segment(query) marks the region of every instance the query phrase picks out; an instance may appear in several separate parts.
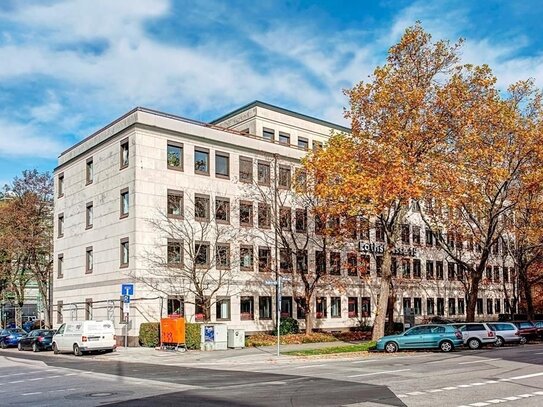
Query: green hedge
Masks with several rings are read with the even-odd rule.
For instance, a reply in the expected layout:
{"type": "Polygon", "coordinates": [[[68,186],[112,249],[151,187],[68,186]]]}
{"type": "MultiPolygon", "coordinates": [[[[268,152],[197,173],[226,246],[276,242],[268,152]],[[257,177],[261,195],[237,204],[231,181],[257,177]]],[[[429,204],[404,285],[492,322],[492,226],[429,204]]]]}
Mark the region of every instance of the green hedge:
{"type": "MultiPolygon", "coordinates": [[[[297,320],[292,318],[283,318],[281,319],[280,328],[280,335],[297,334],[299,331],[299,324],[297,320]]],[[[271,335],[276,335],[278,331],[274,330],[271,335]]]]}
{"type": "Polygon", "coordinates": [[[150,322],[148,323],[143,323],[140,325],[139,336],[139,342],[141,346],[148,347],[155,347],[159,345],[160,341],[159,334],[160,324],[157,322],[150,322]]]}
{"type": "Polygon", "coordinates": [[[185,340],[187,349],[200,350],[201,338],[201,324],[191,323],[186,323],[185,334],[186,336],[185,340]]]}

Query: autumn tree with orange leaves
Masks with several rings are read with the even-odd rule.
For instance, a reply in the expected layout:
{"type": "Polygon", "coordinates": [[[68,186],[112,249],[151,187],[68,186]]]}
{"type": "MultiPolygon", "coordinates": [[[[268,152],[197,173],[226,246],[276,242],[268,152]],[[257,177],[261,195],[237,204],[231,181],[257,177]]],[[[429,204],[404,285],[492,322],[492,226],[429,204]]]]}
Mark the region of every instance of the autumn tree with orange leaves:
{"type": "Polygon", "coordinates": [[[408,211],[410,200],[422,197],[427,183],[427,177],[446,142],[447,133],[442,131],[439,104],[443,78],[449,76],[458,61],[457,51],[459,44],[452,45],[446,41],[431,42],[431,36],[418,25],[407,29],[399,43],[390,49],[386,64],[375,69],[370,81],[361,82],[346,92],[350,102],[350,109],[345,113],[352,123],[352,134],[333,135],[325,149],[310,156],[303,162],[306,169],[317,182],[315,194],[333,204],[330,210],[338,214],[362,215],[377,222],[384,232],[385,240],[380,287],[373,332],[373,340],[382,336],[384,331],[391,279],[391,253],[399,245],[401,225],[408,211]]]}

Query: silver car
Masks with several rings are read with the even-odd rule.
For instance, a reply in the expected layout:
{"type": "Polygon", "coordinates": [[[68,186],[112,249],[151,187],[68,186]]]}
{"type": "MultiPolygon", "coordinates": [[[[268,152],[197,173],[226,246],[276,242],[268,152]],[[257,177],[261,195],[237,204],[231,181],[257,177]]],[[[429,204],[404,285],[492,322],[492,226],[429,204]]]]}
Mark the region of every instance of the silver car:
{"type": "Polygon", "coordinates": [[[471,349],[477,349],[484,345],[489,344],[493,345],[496,341],[496,334],[492,328],[485,323],[471,322],[473,323],[462,323],[448,324],[454,326],[462,333],[464,344],[471,349]]]}
{"type": "Polygon", "coordinates": [[[518,328],[514,324],[506,322],[490,322],[486,323],[496,332],[496,339],[495,346],[500,347],[507,343],[523,344],[526,343],[526,338],[520,335],[518,328]]]}

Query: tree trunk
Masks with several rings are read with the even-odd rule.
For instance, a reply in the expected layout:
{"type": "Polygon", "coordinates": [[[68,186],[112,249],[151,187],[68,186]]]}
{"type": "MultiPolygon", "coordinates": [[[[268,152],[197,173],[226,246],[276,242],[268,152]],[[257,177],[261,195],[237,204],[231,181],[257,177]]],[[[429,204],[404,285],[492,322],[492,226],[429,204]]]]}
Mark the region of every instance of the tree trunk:
{"type": "Polygon", "coordinates": [[[23,305],[19,303],[17,303],[15,307],[15,324],[17,328],[22,328],[22,309],[23,305]]]}
{"type": "Polygon", "coordinates": [[[311,334],[313,330],[314,321],[313,317],[313,313],[311,311],[312,298],[312,294],[307,294],[306,292],[305,299],[306,302],[305,307],[305,333],[307,334],[311,334]]]}
{"type": "Polygon", "coordinates": [[[394,307],[395,299],[396,295],[391,284],[389,296],[388,301],[387,311],[388,317],[388,322],[387,331],[390,332],[394,332],[394,307]]]}
{"type": "Polygon", "coordinates": [[[382,274],[379,293],[376,310],[373,328],[372,339],[374,342],[384,335],[385,331],[385,326],[391,281],[392,277],[391,268],[391,251],[388,244],[384,246],[382,270],[382,274]]]}
{"type": "Polygon", "coordinates": [[[48,285],[41,283],[39,283],[39,289],[41,297],[42,307],[44,315],[44,326],[50,328],[52,327],[50,319],[51,313],[49,299],[49,289],[48,285]]]}
{"type": "Polygon", "coordinates": [[[524,300],[528,319],[533,319],[534,315],[534,310],[532,290],[527,274],[526,266],[522,265],[519,270],[519,278],[523,293],[524,300]]]}
{"type": "Polygon", "coordinates": [[[466,308],[466,322],[474,322],[475,318],[477,302],[479,286],[482,276],[482,272],[476,269],[470,277],[471,281],[470,284],[470,288],[466,296],[467,301],[466,308]]]}

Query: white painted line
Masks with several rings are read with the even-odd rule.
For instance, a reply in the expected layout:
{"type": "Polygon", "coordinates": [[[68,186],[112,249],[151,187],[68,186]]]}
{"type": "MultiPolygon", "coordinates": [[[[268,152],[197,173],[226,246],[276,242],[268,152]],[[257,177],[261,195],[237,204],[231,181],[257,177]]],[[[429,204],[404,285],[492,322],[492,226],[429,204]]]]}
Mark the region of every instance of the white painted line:
{"type": "Polygon", "coordinates": [[[25,381],[23,380],[19,380],[17,381],[12,381],[8,382],[9,384],[22,383],[25,381]]]}
{"type": "Polygon", "coordinates": [[[543,391],[538,391],[533,393],[536,395],[543,395],[543,391]]]}
{"type": "Polygon", "coordinates": [[[462,384],[464,385],[459,385],[456,387],[461,388],[468,388],[473,386],[470,384],[462,384]]]}
{"type": "Polygon", "coordinates": [[[495,404],[506,402],[506,400],[498,399],[493,399],[491,400],[487,400],[488,403],[495,404]]]}
{"type": "Polygon", "coordinates": [[[53,376],[49,376],[49,378],[57,378],[62,376],[59,375],[55,375],[53,376]]]}
{"type": "Polygon", "coordinates": [[[317,365],[313,365],[301,366],[295,367],[292,369],[305,369],[315,367],[321,367],[326,365],[324,364],[315,364],[317,365]]]}
{"type": "Polygon", "coordinates": [[[30,381],[36,381],[45,379],[40,377],[38,377],[40,378],[34,378],[28,380],[30,381]]]}
{"type": "Polygon", "coordinates": [[[67,373],[69,374],[64,374],[64,376],[74,376],[78,374],[75,373],[67,373]]]}
{"type": "Polygon", "coordinates": [[[543,352],[538,352],[536,353],[534,354],[536,355],[543,355],[543,352]]]}
{"type": "Polygon", "coordinates": [[[454,390],[458,388],[456,387],[446,387],[442,388],[442,390],[454,390]]]}
{"type": "Polygon", "coordinates": [[[399,372],[408,371],[412,369],[402,369],[398,370],[382,371],[369,373],[346,376],[349,378],[359,377],[366,376],[382,374],[393,374],[399,372]]]}
{"type": "Polygon", "coordinates": [[[31,393],[26,393],[20,394],[23,396],[28,396],[33,395],[42,394],[42,392],[29,392],[31,393]]]}
{"type": "Polygon", "coordinates": [[[497,381],[504,382],[508,382],[514,379],[511,378],[502,378],[497,381]]]}
{"type": "Polygon", "coordinates": [[[51,390],[49,391],[50,393],[55,392],[63,392],[67,390],[64,389],[59,389],[55,390],[51,390]]]}
{"type": "Polygon", "coordinates": [[[409,396],[405,394],[398,394],[400,395],[395,395],[400,398],[405,398],[409,396]]]}
{"type": "Polygon", "coordinates": [[[475,386],[480,386],[486,384],[482,382],[475,382],[477,383],[473,383],[470,385],[475,386]]]}
{"type": "Polygon", "coordinates": [[[413,396],[417,395],[421,395],[426,393],[420,391],[416,391],[414,392],[410,392],[406,394],[410,395],[414,395],[413,396]]]}
{"type": "Polygon", "coordinates": [[[518,395],[518,397],[525,398],[533,397],[535,395],[531,394],[520,394],[522,395],[518,395]]]}
{"type": "Polygon", "coordinates": [[[543,375],[543,372],[539,372],[541,373],[537,373],[520,376],[513,377],[508,380],[517,380],[529,378],[541,376],[543,375]]]}
{"type": "Polygon", "coordinates": [[[480,363],[485,363],[491,361],[500,360],[502,359],[496,358],[488,358],[490,359],[476,360],[477,361],[461,362],[457,364],[462,365],[471,364],[480,363]]]}
{"type": "Polygon", "coordinates": [[[491,384],[498,383],[498,381],[494,380],[489,380],[484,383],[486,384],[491,384]]]}
{"type": "Polygon", "coordinates": [[[483,402],[476,402],[478,403],[474,403],[470,404],[470,406],[477,407],[483,407],[489,405],[489,403],[483,402]]]}
{"type": "Polygon", "coordinates": [[[514,401],[514,400],[518,400],[520,398],[516,396],[511,396],[509,397],[504,397],[505,400],[514,401]]]}
{"type": "Polygon", "coordinates": [[[368,360],[363,360],[351,362],[353,364],[365,363],[369,362],[376,361],[376,359],[372,359],[368,360]]]}
{"type": "Polygon", "coordinates": [[[441,392],[444,390],[440,389],[434,389],[426,391],[429,393],[434,393],[441,392]]]}

